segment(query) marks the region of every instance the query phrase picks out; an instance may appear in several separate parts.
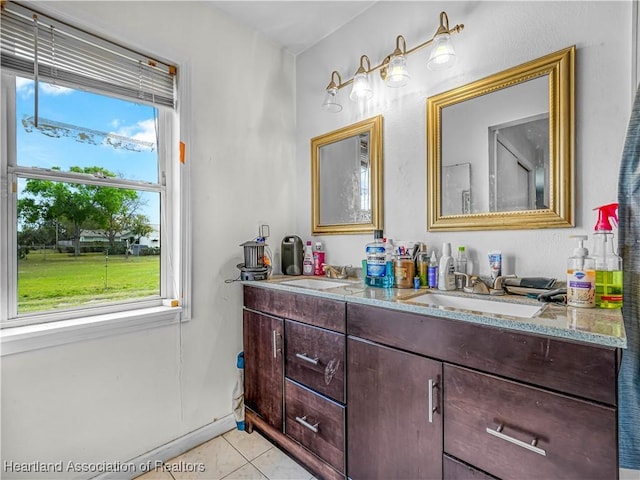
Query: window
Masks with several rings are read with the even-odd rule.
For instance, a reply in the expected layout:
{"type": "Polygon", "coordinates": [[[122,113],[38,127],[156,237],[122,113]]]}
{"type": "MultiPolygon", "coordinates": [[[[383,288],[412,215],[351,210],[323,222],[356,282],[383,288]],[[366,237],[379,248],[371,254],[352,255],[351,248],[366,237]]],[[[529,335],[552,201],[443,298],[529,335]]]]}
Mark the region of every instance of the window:
{"type": "Polygon", "coordinates": [[[0,317],[4,326],[23,325],[162,305],[162,299],[182,296],[180,239],[181,173],[175,154],[175,67],[139,54],[10,2],[2,9],[2,135],[0,215],[0,317]]]}

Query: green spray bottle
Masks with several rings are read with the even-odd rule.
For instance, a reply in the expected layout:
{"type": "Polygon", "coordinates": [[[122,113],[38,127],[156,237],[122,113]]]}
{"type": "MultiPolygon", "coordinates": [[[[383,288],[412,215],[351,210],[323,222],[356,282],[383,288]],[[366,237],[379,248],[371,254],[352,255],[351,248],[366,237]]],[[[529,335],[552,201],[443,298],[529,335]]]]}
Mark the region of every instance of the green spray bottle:
{"type": "Polygon", "coordinates": [[[593,255],[595,259],[596,279],[596,307],[614,309],[621,308],[623,303],[623,283],[622,260],[614,251],[613,244],[613,226],[617,226],[618,222],[617,210],[619,204],[613,203],[595,208],[599,213],[593,236],[594,244],[593,255]]]}

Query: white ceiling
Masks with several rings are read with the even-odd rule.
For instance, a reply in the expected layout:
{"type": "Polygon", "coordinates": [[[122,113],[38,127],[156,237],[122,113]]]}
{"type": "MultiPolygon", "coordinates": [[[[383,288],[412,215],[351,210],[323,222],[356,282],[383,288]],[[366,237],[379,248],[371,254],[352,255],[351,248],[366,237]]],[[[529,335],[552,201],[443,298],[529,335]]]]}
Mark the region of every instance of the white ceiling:
{"type": "Polygon", "coordinates": [[[238,22],[248,26],[260,32],[295,55],[301,53],[351,20],[373,5],[376,1],[236,1],[211,1],[210,3],[224,12],[238,22]]]}

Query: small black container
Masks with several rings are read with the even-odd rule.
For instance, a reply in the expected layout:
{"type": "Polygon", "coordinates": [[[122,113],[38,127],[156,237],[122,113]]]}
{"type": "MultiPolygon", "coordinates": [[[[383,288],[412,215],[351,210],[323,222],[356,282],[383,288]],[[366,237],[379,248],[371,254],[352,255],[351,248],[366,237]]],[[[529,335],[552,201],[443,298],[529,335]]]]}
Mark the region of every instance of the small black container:
{"type": "Polygon", "coordinates": [[[303,243],[300,237],[293,235],[287,236],[282,240],[281,249],[281,267],[283,275],[302,275],[302,268],[304,253],[303,243]]]}

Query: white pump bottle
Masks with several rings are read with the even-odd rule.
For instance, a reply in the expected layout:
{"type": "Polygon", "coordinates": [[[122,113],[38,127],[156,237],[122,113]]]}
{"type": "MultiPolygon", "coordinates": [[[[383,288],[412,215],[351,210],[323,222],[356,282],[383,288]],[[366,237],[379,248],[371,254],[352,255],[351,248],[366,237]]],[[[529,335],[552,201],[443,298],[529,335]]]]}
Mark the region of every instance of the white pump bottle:
{"type": "Polygon", "coordinates": [[[451,254],[451,244],[447,242],[443,244],[443,253],[439,263],[438,276],[438,290],[455,290],[454,260],[451,254]]]}

